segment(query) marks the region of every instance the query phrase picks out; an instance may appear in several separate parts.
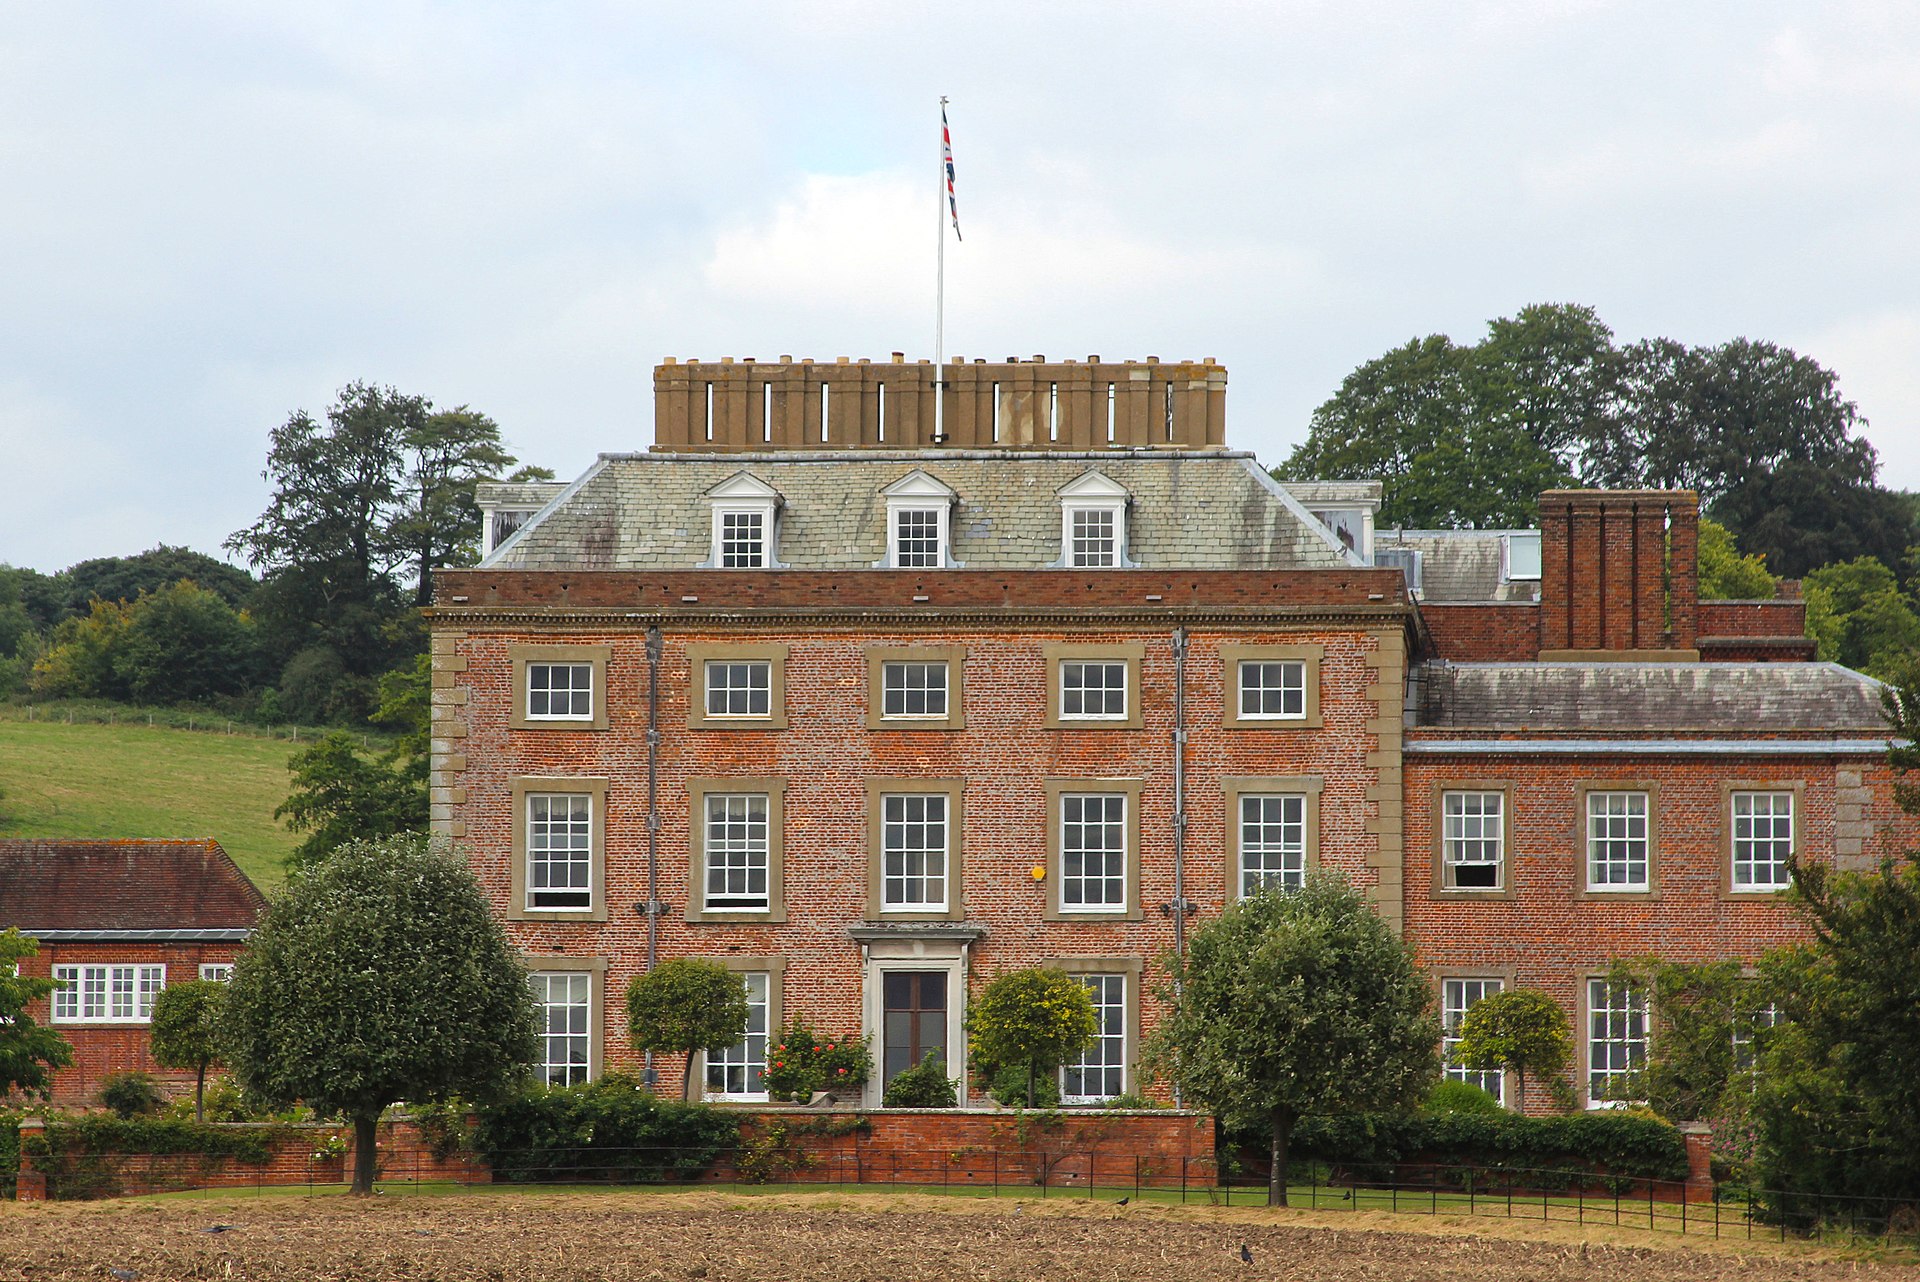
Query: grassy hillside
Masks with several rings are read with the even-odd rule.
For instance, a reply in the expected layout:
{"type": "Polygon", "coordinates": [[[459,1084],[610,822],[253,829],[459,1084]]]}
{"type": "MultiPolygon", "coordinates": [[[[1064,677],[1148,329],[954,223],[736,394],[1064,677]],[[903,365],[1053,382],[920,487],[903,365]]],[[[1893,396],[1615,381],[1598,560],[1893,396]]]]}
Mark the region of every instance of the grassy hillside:
{"type": "Polygon", "coordinates": [[[282,740],[144,726],[0,720],[0,835],[12,837],[211,837],[218,840],[246,873],[265,889],[283,878],[283,861],[299,840],[272,817],[288,792],[287,758],[297,749],[282,740]]]}

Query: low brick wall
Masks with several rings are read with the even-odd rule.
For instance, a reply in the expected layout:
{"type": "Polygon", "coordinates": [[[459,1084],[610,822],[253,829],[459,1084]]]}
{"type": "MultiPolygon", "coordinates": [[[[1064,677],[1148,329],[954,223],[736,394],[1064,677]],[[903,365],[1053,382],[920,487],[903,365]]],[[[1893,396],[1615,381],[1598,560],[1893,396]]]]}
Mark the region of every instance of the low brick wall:
{"type": "MultiPolygon", "coordinates": [[[[234,1156],[191,1153],[86,1155],[82,1170],[64,1176],[59,1165],[48,1162],[45,1170],[27,1150],[30,1140],[43,1136],[46,1128],[39,1119],[25,1119],[20,1128],[22,1147],[16,1197],[21,1201],[86,1197],[131,1196],[180,1190],[344,1184],[352,1178],[351,1155],[315,1159],[330,1136],[342,1136],[351,1149],[351,1127],[338,1125],[300,1124],[266,1128],[282,1133],[271,1142],[268,1160],[256,1164],[234,1156]]],[[[377,1178],[390,1181],[408,1180],[486,1183],[492,1179],[487,1164],[471,1154],[457,1153],[444,1160],[436,1157],[412,1120],[402,1117],[382,1122],[377,1139],[377,1178]]]]}

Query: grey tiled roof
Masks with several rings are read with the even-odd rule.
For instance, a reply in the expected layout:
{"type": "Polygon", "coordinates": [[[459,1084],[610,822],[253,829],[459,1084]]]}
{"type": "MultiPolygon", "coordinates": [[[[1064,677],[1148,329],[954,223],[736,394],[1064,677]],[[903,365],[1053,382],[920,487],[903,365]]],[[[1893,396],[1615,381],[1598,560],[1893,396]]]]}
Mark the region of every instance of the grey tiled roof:
{"type": "Polygon", "coordinates": [[[1526,601],[1538,599],[1538,581],[1507,582],[1503,577],[1503,537],[1516,531],[1480,530],[1392,530],[1375,528],[1375,551],[1393,548],[1411,548],[1420,554],[1420,600],[1436,603],[1459,602],[1526,601]]]}
{"type": "Polygon", "coordinates": [[[478,506],[497,509],[537,509],[566,489],[566,483],[550,481],[530,481],[526,482],[479,482],[474,489],[478,506]]]}
{"type": "Polygon", "coordinates": [[[1421,667],[1418,721],[1421,725],[1499,730],[1630,732],[1699,730],[1756,734],[1831,731],[1884,735],[1888,726],[1881,712],[1882,682],[1831,663],[1732,664],[1546,663],[1484,664],[1431,663],[1421,667]]]}
{"type": "Polygon", "coordinates": [[[1354,564],[1325,528],[1245,454],[1150,451],[1077,455],[1052,452],[859,450],[810,455],[787,451],[759,455],[607,454],[545,511],[489,556],[483,568],[633,570],[701,567],[712,555],[709,489],[745,471],[781,493],[776,552],[781,566],[799,569],[869,568],[884,559],[887,509],[881,489],[918,469],[951,487],[959,495],[952,519],[952,558],[972,569],[1039,569],[1061,563],[1061,507],[1057,490],[1092,470],[1129,491],[1127,555],[1140,566],[1205,569],[1338,567],[1354,564]]]}

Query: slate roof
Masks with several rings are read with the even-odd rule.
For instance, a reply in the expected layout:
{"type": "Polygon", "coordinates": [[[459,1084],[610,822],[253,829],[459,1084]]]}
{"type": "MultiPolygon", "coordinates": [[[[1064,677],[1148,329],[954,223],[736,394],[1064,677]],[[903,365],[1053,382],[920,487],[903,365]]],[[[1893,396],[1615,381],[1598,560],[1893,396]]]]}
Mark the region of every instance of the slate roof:
{"type": "Polygon", "coordinates": [[[1538,599],[1538,581],[1507,582],[1503,577],[1503,537],[1520,531],[1486,530],[1392,530],[1375,528],[1374,549],[1409,548],[1420,554],[1420,600],[1433,603],[1530,601],[1538,599]]]}
{"type": "Polygon", "coordinates": [[[1095,470],[1129,492],[1127,553],[1132,562],[1149,568],[1290,569],[1343,567],[1356,564],[1328,531],[1244,453],[1104,450],[1096,454],[1000,451],[861,451],[708,455],[672,453],[608,454],[482,563],[482,569],[688,569],[706,566],[711,554],[711,507],[705,492],[743,471],[772,486],[781,496],[776,552],[782,569],[870,569],[885,558],[887,508],[882,489],[918,469],[955,490],[950,556],[965,569],[1042,569],[1061,564],[1061,487],[1095,470]]]}
{"type": "Polygon", "coordinates": [[[1888,727],[1881,710],[1882,682],[1832,663],[1435,663],[1420,668],[1419,726],[1538,732],[1710,732],[1755,735],[1839,732],[1884,737],[1888,727]]]}
{"type": "Polygon", "coordinates": [[[265,904],[265,898],[214,840],[10,840],[0,840],[0,929],[15,925],[27,933],[82,931],[117,932],[250,931],[265,904]]]}

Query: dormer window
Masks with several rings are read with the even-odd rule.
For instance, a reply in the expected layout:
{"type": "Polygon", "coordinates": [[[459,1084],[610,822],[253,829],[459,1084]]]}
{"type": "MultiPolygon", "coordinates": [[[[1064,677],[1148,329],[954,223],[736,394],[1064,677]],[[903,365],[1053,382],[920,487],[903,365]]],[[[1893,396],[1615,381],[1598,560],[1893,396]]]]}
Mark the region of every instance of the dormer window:
{"type": "Polygon", "coordinates": [[[778,492],[749,473],[742,472],[708,491],[707,497],[712,505],[712,539],[711,566],[725,569],[768,569],[776,566],[775,552],[776,514],[781,501],[778,492]]]}
{"type": "Polygon", "coordinates": [[[887,504],[887,555],[883,563],[888,568],[945,568],[954,564],[950,554],[950,517],[957,496],[951,488],[924,472],[917,470],[881,490],[887,504]]]}
{"type": "Polygon", "coordinates": [[[1129,564],[1126,555],[1127,511],[1128,491],[1097,471],[1089,471],[1057,491],[1062,504],[1062,565],[1071,568],[1115,568],[1129,564]]]}

